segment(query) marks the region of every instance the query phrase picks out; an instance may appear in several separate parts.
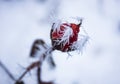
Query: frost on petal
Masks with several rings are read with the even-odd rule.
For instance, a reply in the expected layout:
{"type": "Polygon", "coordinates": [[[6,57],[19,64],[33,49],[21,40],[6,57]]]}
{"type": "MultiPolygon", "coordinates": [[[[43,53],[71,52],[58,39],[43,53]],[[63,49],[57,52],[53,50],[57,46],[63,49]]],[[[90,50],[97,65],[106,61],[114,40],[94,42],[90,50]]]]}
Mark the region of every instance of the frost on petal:
{"type": "Polygon", "coordinates": [[[61,26],[62,22],[61,20],[57,20],[53,25],[52,30],[53,28],[53,32],[55,32],[57,29],[57,33],[60,29],[60,24],[61,26]]]}
{"type": "Polygon", "coordinates": [[[73,36],[73,32],[72,28],[71,28],[68,26],[64,25],[65,29],[63,32],[64,32],[62,37],[60,38],[61,40],[60,39],[59,43],[63,42],[64,43],[63,46],[67,43],[69,44],[69,38],[73,36]]]}
{"type": "Polygon", "coordinates": [[[72,46],[70,46],[74,49],[79,51],[80,52],[81,52],[84,46],[85,46],[89,39],[89,36],[81,35],[80,34],[80,39],[78,41],[74,42],[72,46]]]}
{"type": "Polygon", "coordinates": [[[80,29],[82,24],[82,18],[77,17],[75,18],[74,19],[79,22],[77,24],[73,22],[70,22],[70,23],[66,21],[59,20],[54,23],[53,24],[51,31],[51,37],[52,45],[54,49],[59,50],[63,52],[68,52],[72,51],[77,50],[81,51],[84,46],[87,42],[89,37],[88,36],[86,32],[84,32],[86,31],[82,29],[82,30],[80,29]],[[80,36],[80,39],[78,39],[79,37],[80,36]],[[80,35],[79,34],[80,32],[80,35]]]}
{"type": "Polygon", "coordinates": [[[78,24],[82,22],[83,18],[84,17],[80,17],[76,16],[77,17],[71,17],[72,20],[74,20],[74,23],[78,24]]]}
{"type": "Polygon", "coordinates": [[[65,46],[66,43],[69,43],[69,38],[73,35],[73,31],[72,28],[71,28],[69,23],[65,23],[65,24],[61,22],[63,21],[59,20],[57,22],[53,24],[52,28],[52,32],[55,33],[56,33],[57,38],[61,40],[57,40],[56,38],[56,41],[59,45],[62,41],[63,42],[65,46]]]}
{"type": "Polygon", "coordinates": [[[78,21],[80,21],[84,19],[81,17],[78,17],[74,18],[78,21]]]}

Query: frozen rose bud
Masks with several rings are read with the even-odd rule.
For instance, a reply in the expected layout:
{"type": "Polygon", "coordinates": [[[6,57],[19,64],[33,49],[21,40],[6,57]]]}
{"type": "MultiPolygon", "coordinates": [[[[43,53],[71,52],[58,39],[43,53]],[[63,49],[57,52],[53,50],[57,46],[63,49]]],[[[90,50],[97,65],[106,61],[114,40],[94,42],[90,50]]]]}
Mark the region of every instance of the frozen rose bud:
{"type": "Polygon", "coordinates": [[[53,23],[51,31],[51,35],[49,36],[51,36],[51,40],[53,48],[57,50],[59,50],[63,52],[67,52],[75,50],[76,49],[71,46],[73,46],[73,42],[74,44],[78,39],[78,34],[80,31],[80,27],[82,23],[82,21],[81,19],[79,24],[71,23],[66,23],[68,22],[61,23],[63,22],[59,21],[55,23],[53,23]]]}

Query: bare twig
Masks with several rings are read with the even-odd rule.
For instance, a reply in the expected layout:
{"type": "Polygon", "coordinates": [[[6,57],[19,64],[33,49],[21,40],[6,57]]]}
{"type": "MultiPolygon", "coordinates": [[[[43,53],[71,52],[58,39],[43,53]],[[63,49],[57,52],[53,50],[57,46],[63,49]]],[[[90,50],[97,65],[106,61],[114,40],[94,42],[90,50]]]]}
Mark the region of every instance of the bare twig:
{"type": "Polygon", "coordinates": [[[15,84],[24,84],[24,82],[22,81],[16,81],[15,84]]]}
{"type": "Polygon", "coordinates": [[[40,66],[38,66],[37,71],[37,76],[38,84],[41,84],[41,77],[40,79],[41,75],[41,70],[40,66]]]}
{"type": "Polygon", "coordinates": [[[11,79],[15,81],[16,80],[9,70],[8,70],[4,64],[0,61],[0,65],[3,69],[8,75],[11,79]]]}
{"type": "Polygon", "coordinates": [[[28,67],[24,73],[23,71],[23,74],[19,77],[17,81],[21,81],[22,79],[27,73],[28,72],[32,69],[36,67],[40,66],[40,61],[38,61],[33,63],[29,66],[28,67]]]}
{"type": "Polygon", "coordinates": [[[41,79],[41,67],[39,66],[37,70],[37,74],[38,84],[53,84],[53,82],[43,82],[41,79]]]}
{"type": "Polygon", "coordinates": [[[0,61],[0,65],[3,69],[14,82],[15,80],[15,84],[24,84],[24,82],[22,81],[16,81],[16,80],[9,70],[8,70],[4,64],[0,61]]]}
{"type": "Polygon", "coordinates": [[[27,67],[25,71],[26,72],[22,72],[24,73],[16,80],[9,70],[6,68],[4,64],[0,61],[0,65],[9,76],[11,79],[15,81],[15,84],[24,84],[24,81],[23,83],[22,79],[27,73],[28,72],[34,68],[37,67],[37,74],[38,84],[53,84],[53,82],[43,82],[41,79],[41,66],[44,60],[48,57],[48,60],[51,66],[52,65],[54,68],[55,66],[55,64],[51,56],[51,54],[54,50],[53,47],[49,48],[50,49],[46,48],[45,44],[46,45],[43,40],[39,39],[41,40],[36,40],[35,43],[33,44],[33,48],[32,47],[31,54],[30,53],[31,57],[35,57],[34,56],[36,53],[38,49],[39,51],[39,48],[35,45],[34,45],[35,44],[39,44],[43,46],[46,50],[45,53],[44,53],[40,56],[40,60],[35,62],[34,62],[27,67]]]}
{"type": "MultiPolygon", "coordinates": [[[[41,60],[33,63],[29,66],[28,67],[25,72],[21,75],[17,81],[18,82],[22,80],[22,79],[27,73],[28,72],[34,68],[37,67],[37,74],[38,84],[54,84],[51,82],[42,82],[41,77],[41,66],[43,61],[46,57],[48,55],[44,54],[43,54],[40,59],[41,60]]],[[[52,52],[52,50],[49,51],[52,52]]],[[[46,53],[47,53],[47,52],[46,51],[46,53]]]]}

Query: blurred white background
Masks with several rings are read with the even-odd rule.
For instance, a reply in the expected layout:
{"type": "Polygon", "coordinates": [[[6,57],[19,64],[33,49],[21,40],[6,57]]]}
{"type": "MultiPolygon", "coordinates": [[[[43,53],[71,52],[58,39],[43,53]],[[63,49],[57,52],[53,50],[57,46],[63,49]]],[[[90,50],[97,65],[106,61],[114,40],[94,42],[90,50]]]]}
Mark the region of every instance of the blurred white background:
{"type": "MultiPolygon", "coordinates": [[[[47,44],[50,45],[50,37],[49,33],[51,28],[52,23],[51,22],[51,16],[55,16],[58,18],[76,17],[77,16],[82,17],[84,18],[83,25],[82,25],[87,32],[90,37],[89,43],[84,47],[83,52],[82,54],[73,54],[73,56],[68,59],[67,58],[67,53],[63,53],[59,51],[54,51],[53,56],[54,60],[57,66],[54,70],[50,70],[45,67],[45,62],[43,65],[43,70],[42,68],[43,74],[42,79],[45,81],[55,80],[55,84],[120,84],[120,9],[119,11],[120,5],[120,0],[0,0],[0,59],[12,73],[17,78],[19,77],[24,70],[24,69],[19,66],[22,65],[23,67],[27,67],[30,63],[29,58],[29,54],[31,47],[31,46],[35,39],[41,38],[46,41],[47,44]]],[[[0,66],[0,84],[13,84],[13,82],[4,71],[0,66]]],[[[36,74],[33,70],[31,75],[27,74],[24,78],[24,80],[26,84],[36,84],[36,80],[35,76],[36,74]]]]}

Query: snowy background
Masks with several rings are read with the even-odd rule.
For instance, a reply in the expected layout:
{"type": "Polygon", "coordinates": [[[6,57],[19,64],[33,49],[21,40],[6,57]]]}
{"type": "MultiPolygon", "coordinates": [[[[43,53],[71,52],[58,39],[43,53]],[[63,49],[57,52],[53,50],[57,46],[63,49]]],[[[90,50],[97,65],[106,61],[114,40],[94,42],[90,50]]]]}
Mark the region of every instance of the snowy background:
{"type": "MultiPolygon", "coordinates": [[[[51,16],[55,16],[59,18],[65,18],[78,16],[84,18],[83,23],[83,25],[82,25],[87,32],[90,37],[89,43],[84,47],[83,52],[83,53],[78,55],[74,53],[73,56],[68,59],[66,58],[68,57],[67,53],[62,53],[59,51],[55,51],[53,54],[53,58],[57,66],[54,70],[50,70],[46,65],[46,63],[43,64],[42,72],[42,79],[45,81],[55,80],[55,84],[120,84],[120,0],[0,0],[0,59],[12,73],[17,78],[20,76],[25,69],[24,68],[28,66],[31,62],[30,61],[29,54],[31,47],[31,46],[35,39],[41,38],[46,41],[46,42],[49,46],[51,44],[50,40],[50,36],[49,34],[51,27],[51,16]]],[[[0,84],[13,84],[14,82],[8,76],[0,66],[0,84]]],[[[26,84],[37,84],[36,81],[36,77],[35,79],[36,74],[33,69],[33,71],[31,71],[31,75],[29,74],[26,75],[23,80],[24,80],[26,84]]]]}

